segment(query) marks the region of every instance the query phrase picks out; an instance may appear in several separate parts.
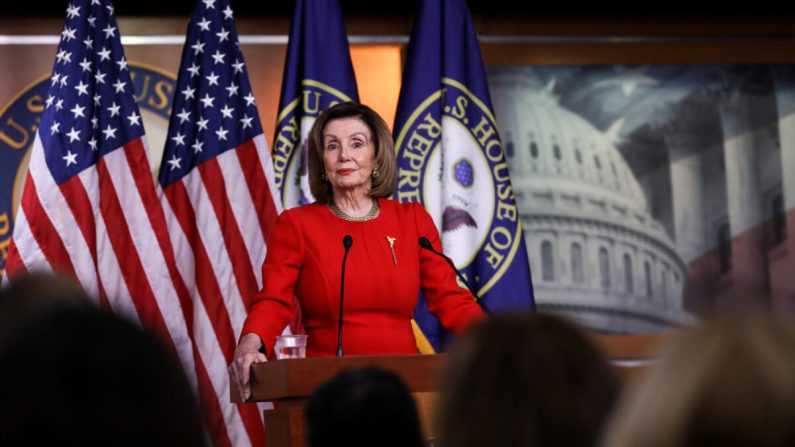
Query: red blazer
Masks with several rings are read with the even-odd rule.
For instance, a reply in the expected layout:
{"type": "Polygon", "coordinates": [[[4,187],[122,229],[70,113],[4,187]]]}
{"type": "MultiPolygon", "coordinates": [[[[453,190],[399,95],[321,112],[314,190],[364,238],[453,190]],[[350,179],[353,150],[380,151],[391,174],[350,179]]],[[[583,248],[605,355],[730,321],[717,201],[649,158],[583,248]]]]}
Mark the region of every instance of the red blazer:
{"type": "Polygon", "coordinates": [[[418,352],[411,322],[420,289],[424,292],[430,310],[447,330],[457,335],[472,321],[483,317],[482,311],[469,292],[458,286],[454,273],[443,259],[421,248],[418,243],[419,236],[426,236],[436,249],[441,251],[440,240],[432,219],[421,205],[414,203],[402,204],[394,200],[379,199],[380,211],[376,218],[363,222],[350,222],[337,217],[326,205],[312,204],[284,211],[278,218],[270,237],[267,254],[263,267],[263,288],[251,298],[249,314],[243,326],[242,335],[252,332],[261,337],[270,358],[275,339],[294,318],[293,300],[296,296],[300,303],[304,328],[308,335],[307,356],[332,356],[336,353],[341,269],[344,252],[343,239],[346,234],[353,238],[346,265],[343,334],[343,347],[346,355],[409,354],[418,352]],[[394,238],[395,264],[387,236],[394,238]]]}

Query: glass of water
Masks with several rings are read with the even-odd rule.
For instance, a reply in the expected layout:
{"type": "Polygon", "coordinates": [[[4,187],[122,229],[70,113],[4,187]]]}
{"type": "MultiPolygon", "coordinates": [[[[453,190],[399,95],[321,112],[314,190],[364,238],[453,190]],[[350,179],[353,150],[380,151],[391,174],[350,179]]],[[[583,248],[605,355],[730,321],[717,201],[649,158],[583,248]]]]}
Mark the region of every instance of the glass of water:
{"type": "Polygon", "coordinates": [[[305,358],[306,352],[307,335],[281,335],[277,337],[275,349],[277,359],[284,359],[305,358]]]}

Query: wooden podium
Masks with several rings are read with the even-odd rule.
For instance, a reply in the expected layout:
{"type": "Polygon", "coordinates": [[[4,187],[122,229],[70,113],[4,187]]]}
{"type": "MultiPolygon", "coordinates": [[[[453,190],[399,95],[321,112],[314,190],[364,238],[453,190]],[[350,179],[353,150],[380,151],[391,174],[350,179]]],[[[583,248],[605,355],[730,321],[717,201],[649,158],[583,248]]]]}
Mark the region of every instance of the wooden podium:
{"type": "MultiPolygon", "coordinates": [[[[302,359],[278,360],[257,364],[252,367],[252,396],[250,402],[274,402],[276,409],[264,411],[266,442],[268,447],[306,447],[307,443],[304,433],[304,411],[309,397],[316,388],[343,370],[370,366],[392,371],[402,378],[414,396],[426,440],[435,438],[433,419],[439,375],[445,355],[400,355],[387,356],[314,357],[302,359]]],[[[593,339],[615,366],[620,376],[626,382],[636,380],[652,362],[652,356],[658,346],[669,338],[671,333],[640,335],[594,335],[593,339]]],[[[241,402],[234,387],[230,387],[232,402],[241,402]]]]}
{"type": "MultiPolygon", "coordinates": [[[[436,398],[437,380],[444,355],[397,355],[389,356],[314,357],[302,359],[275,360],[257,364],[252,367],[252,395],[248,402],[273,401],[275,409],[264,411],[266,443],[268,447],[306,447],[307,443],[304,433],[304,413],[308,399],[316,388],[343,370],[365,367],[376,367],[393,372],[401,377],[415,398],[426,439],[434,437],[431,420],[436,398]]],[[[234,387],[231,387],[231,398],[233,402],[242,402],[234,387]]]]}

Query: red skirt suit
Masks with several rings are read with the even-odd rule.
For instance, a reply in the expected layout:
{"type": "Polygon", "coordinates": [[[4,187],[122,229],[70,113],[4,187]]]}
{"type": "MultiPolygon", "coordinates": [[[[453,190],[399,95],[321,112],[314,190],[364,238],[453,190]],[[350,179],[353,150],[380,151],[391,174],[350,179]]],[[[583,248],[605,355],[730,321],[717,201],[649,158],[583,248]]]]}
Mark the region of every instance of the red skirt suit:
{"type": "Polygon", "coordinates": [[[249,314],[241,334],[255,333],[261,338],[270,358],[277,334],[294,318],[293,300],[296,296],[300,303],[304,328],[308,335],[307,356],[329,356],[336,355],[341,267],[344,252],[343,239],[346,234],[353,238],[346,265],[343,331],[343,346],[345,355],[416,354],[418,350],[410,321],[421,289],[424,293],[430,310],[447,330],[458,334],[471,322],[484,316],[469,292],[458,286],[454,273],[442,258],[420,247],[417,240],[422,236],[427,237],[436,249],[441,251],[439,236],[432,219],[421,205],[414,203],[402,204],[394,200],[379,199],[380,211],[376,218],[363,222],[352,222],[337,217],[327,206],[316,203],[284,211],[279,217],[272,231],[263,268],[263,287],[251,300],[249,314]],[[394,238],[395,264],[387,237],[394,238]]]}

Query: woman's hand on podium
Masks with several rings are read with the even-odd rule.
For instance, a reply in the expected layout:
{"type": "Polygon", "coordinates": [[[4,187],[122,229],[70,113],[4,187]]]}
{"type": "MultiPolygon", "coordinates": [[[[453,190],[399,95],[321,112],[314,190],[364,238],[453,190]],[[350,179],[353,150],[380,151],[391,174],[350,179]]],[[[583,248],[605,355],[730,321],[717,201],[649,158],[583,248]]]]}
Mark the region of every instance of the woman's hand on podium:
{"type": "Polygon", "coordinates": [[[266,357],[260,350],[262,342],[258,335],[252,333],[248,333],[242,337],[240,342],[235,351],[232,363],[229,368],[233,384],[237,389],[240,397],[246,402],[251,396],[250,377],[250,370],[252,364],[268,361],[266,357]]]}

